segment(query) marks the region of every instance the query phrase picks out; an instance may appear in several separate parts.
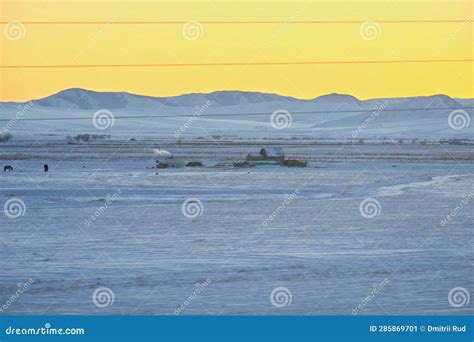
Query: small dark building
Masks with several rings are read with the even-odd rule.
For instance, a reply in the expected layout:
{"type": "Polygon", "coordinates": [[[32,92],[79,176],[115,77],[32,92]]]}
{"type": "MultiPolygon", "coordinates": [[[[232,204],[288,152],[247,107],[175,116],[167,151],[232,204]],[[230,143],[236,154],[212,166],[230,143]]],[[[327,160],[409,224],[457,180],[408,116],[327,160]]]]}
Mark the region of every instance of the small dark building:
{"type": "Polygon", "coordinates": [[[278,147],[266,147],[268,148],[263,147],[262,149],[261,147],[259,154],[248,154],[246,158],[247,161],[274,161],[283,162],[285,158],[282,148],[278,147]]]}
{"type": "Polygon", "coordinates": [[[288,159],[284,161],[283,164],[284,165],[288,167],[307,167],[307,161],[305,160],[298,160],[292,159],[288,159]]]}

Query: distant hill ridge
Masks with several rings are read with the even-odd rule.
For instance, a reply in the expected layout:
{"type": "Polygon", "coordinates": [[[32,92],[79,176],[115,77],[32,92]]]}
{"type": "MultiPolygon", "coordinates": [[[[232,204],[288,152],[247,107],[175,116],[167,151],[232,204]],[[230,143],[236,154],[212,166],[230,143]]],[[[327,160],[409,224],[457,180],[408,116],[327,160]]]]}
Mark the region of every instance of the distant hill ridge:
{"type": "Polygon", "coordinates": [[[470,101],[466,100],[459,101],[443,94],[429,96],[398,98],[360,100],[353,96],[335,93],[321,96],[307,100],[274,94],[245,91],[217,91],[209,93],[194,93],[168,97],[156,97],[132,94],[124,92],[100,92],[77,88],[70,88],[44,98],[30,101],[37,106],[55,108],[71,108],[87,110],[106,108],[111,109],[152,109],[158,106],[177,107],[193,107],[202,105],[209,101],[215,106],[232,106],[279,102],[310,104],[324,108],[328,106],[332,108],[337,106],[343,109],[352,108],[362,108],[385,102],[401,108],[431,107],[458,107],[463,106],[463,102],[470,101]]]}

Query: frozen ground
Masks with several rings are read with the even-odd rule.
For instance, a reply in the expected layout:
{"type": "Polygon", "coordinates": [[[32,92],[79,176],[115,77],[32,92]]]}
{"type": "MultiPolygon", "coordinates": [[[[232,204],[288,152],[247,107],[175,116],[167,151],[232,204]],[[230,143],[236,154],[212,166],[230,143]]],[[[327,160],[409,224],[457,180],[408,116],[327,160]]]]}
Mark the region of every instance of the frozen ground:
{"type": "MultiPolygon", "coordinates": [[[[474,167],[472,148],[459,146],[412,146],[408,148],[375,146],[328,146],[306,150],[296,148],[290,152],[311,158],[310,169],[290,169],[277,167],[244,169],[204,168],[155,170],[149,145],[11,145],[2,145],[0,155],[3,163],[13,165],[15,172],[0,174],[0,200],[2,207],[10,198],[22,199],[26,209],[18,219],[0,215],[0,304],[8,303],[2,314],[287,314],[384,314],[473,314],[473,301],[459,307],[452,306],[447,297],[452,288],[461,287],[474,294],[473,257],[473,201],[474,167]],[[188,219],[182,212],[182,203],[191,197],[202,201],[201,216],[188,219]],[[102,308],[94,304],[92,293],[102,286],[113,291],[114,301],[102,308]],[[380,204],[377,216],[367,219],[360,214],[360,202],[374,197],[380,204]],[[280,307],[272,305],[271,292],[278,287],[285,287],[288,300],[280,307]],[[26,283],[31,277],[33,284],[12,301],[20,283],[26,283]],[[42,173],[43,163],[50,164],[50,173],[42,173]],[[94,222],[86,220],[97,213],[94,222]]],[[[214,146],[200,146],[199,151],[209,164],[230,158],[214,146]]],[[[251,146],[233,146],[236,158],[255,148],[251,146]]],[[[192,156],[192,150],[170,145],[169,150],[192,156]]]]}

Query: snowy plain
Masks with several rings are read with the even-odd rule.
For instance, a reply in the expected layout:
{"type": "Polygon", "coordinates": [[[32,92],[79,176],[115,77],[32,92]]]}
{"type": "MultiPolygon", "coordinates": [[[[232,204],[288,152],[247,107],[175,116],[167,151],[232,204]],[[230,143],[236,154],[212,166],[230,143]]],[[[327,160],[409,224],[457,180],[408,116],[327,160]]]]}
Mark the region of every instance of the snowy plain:
{"type": "Polygon", "coordinates": [[[217,314],[324,315],[473,314],[473,269],[474,125],[470,123],[474,110],[474,99],[454,99],[444,95],[404,98],[361,100],[348,95],[332,94],[308,100],[252,92],[228,91],[161,98],[122,93],[104,93],[70,88],[42,99],[19,103],[0,103],[0,134],[12,134],[11,141],[0,143],[0,161],[15,171],[0,173],[0,202],[5,212],[0,217],[0,314],[116,314],[131,315],[217,314]],[[282,147],[287,157],[309,160],[308,168],[263,167],[259,168],[233,168],[229,165],[264,146],[282,147]],[[204,161],[205,168],[155,169],[156,149],[169,150],[177,159],[204,161]],[[49,164],[49,173],[43,172],[43,164],[49,164]],[[276,112],[283,121],[274,120],[276,112]]]}
{"type": "Polygon", "coordinates": [[[445,225],[442,221],[474,191],[474,156],[471,146],[435,145],[390,146],[378,145],[287,145],[283,150],[295,156],[305,155],[311,161],[308,168],[267,167],[242,169],[210,166],[241,158],[267,142],[235,142],[224,148],[211,142],[194,145],[167,144],[166,148],[183,158],[200,157],[208,167],[155,170],[152,148],[163,147],[163,142],[126,142],[72,145],[43,141],[35,144],[13,142],[1,145],[0,156],[4,163],[13,165],[15,172],[0,174],[0,197],[2,204],[9,199],[20,198],[25,204],[23,215],[13,219],[0,214],[0,260],[0,300],[7,303],[20,284],[32,279],[32,285],[1,314],[239,314],[302,315],[401,314],[473,314],[473,302],[458,308],[449,304],[448,292],[455,287],[463,287],[473,293],[473,212],[471,199],[445,225]],[[114,302],[99,308],[92,299],[94,291],[102,286],[113,290],[114,302]],[[360,214],[361,201],[374,197],[380,204],[379,214],[369,219],[360,214]],[[190,219],[183,214],[182,205],[190,197],[203,203],[199,216],[190,219]],[[272,304],[271,291],[282,286],[290,292],[291,300],[281,307],[272,304]],[[376,285],[380,289],[374,297],[367,300],[376,285]],[[42,172],[43,163],[49,163],[50,173],[42,172]]]}

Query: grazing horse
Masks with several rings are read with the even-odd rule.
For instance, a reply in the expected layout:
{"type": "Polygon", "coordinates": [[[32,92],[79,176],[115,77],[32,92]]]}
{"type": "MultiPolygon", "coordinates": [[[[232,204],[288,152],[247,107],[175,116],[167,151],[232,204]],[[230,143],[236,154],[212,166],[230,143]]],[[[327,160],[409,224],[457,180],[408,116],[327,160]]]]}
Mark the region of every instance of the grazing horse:
{"type": "Polygon", "coordinates": [[[4,166],[4,172],[9,171],[9,172],[13,171],[13,167],[11,165],[8,165],[4,166]]]}

